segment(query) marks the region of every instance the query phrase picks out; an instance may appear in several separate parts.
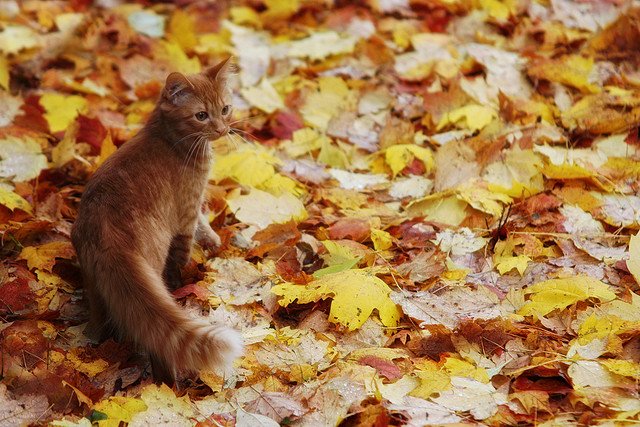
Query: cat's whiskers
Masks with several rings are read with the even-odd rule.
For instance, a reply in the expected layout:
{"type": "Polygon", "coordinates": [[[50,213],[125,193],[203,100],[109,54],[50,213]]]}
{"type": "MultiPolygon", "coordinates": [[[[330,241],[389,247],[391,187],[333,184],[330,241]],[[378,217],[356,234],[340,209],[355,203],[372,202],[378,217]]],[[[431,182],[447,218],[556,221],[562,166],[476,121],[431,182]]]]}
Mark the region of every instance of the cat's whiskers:
{"type": "Polygon", "coordinates": [[[236,136],[246,143],[251,145],[253,144],[241,135],[232,130],[230,130],[230,133],[236,136]]]}
{"type": "Polygon", "coordinates": [[[254,135],[251,133],[247,131],[236,128],[230,128],[230,130],[234,130],[233,131],[242,133],[248,136],[252,137],[252,138],[257,140],[258,138],[254,135]]]}
{"type": "Polygon", "coordinates": [[[192,155],[196,153],[199,141],[204,137],[201,135],[196,138],[196,139],[189,148],[185,162],[183,165],[181,169],[180,175],[182,176],[186,171],[189,165],[190,161],[192,155]]]}
{"type": "Polygon", "coordinates": [[[172,148],[176,146],[187,138],[195,136],[198,134],[202,134],[202,131],[197,131],[184,136],[172,144],[172,148]]]}
{"type": "Polygon", "coordinates": [[[265,114],[257,114],[252,116],[251,116],[236,120],[229,123],[229,126],[233,125],[233,124],[245,122],[252,119],[265,116],[265,114]]]}
{"type": "Polygon", "coordinates": [[[235,149],[238,149],[238,145],[236,141],[231,138],[231,136],[228,132],[225,136],[227,140],[228,141],[232,144],[235,149]]]}

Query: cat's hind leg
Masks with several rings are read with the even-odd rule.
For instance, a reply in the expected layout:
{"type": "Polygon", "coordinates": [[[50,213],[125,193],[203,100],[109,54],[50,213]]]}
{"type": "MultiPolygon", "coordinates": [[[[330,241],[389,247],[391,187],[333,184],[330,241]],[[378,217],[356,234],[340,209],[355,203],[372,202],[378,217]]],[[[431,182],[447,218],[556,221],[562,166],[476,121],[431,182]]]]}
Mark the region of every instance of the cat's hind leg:
{"type": "Polygon", "coordinates": [[[110,322],[106,304],[100,294],[88,286],[84,286],[85,298],[88,302],[89,310],[89,320],[85,329],[85,334],[94,341],[102,341],[113,336],[114,332],[113,328],[110,322]]]}

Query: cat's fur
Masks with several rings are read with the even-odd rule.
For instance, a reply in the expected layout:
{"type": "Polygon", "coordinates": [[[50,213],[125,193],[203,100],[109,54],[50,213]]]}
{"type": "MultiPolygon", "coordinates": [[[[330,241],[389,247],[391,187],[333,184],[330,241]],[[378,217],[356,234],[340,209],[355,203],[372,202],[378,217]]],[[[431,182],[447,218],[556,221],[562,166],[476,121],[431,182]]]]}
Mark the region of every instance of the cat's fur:
{"type": "Polygon", "coordinates": [[[238,333],[222,325],[215,326],[204,320],[189,316],[173,299],[170,290],[180,285],[180,268],[188,262],[193,239],[210,248],[221,244],[218,236],[211,228],[201,210],[211,159],[209,141],[226,134],[230,117],[227,81],[230,66],[228,59],[200,74],[187,76],[177,73],[168,76],[164,90],[148,122],[136,136],[126,143],[99,168],[90,180],[81,199],[79,214],[72,231],[72,238],[81,268],[90,311],[88,330],[93,337],[101,339],[113,334],[122,339],[130,340],[150,354],[156,380],[171,382],[178,370],[195,370],[228,364],[242,352],[242,341],[238,333]],[[208,113],[208,119],[200,121],[202,112],[208,113]]]}

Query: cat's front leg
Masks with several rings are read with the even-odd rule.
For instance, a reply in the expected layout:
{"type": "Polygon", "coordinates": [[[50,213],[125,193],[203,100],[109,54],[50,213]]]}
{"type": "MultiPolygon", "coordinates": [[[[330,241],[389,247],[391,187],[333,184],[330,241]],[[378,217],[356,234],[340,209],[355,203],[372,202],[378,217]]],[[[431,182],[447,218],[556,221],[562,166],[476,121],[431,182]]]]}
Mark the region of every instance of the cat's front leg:
{"type": "Polygon", "coordinates": [[[189,234],[181,234],[174,237],[171,242],[164,268],[163,275],[164,280],[169,289],[174,290],[180,288],[182,285],[181,268],[185,266],[190,259],[192,240],[193,242],[193,235],[189,234]]]}
{"type": "Polygon", "coordinates": [[[197,243],[204,248],[209,249],[215,250],[221,246],[221,240],[217,233],[212,229],[208,221],[206,213],[200,212],[199,211],[195,235],[195,239],[197,243]]]}

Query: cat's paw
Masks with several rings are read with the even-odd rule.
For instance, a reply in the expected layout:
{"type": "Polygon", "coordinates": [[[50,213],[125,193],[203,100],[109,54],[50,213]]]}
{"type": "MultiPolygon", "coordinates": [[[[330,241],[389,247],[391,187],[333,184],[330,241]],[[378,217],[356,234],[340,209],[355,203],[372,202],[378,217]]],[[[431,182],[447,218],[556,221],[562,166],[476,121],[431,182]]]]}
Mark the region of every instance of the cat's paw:
{"type": "Polygon", "coordinates": [[[215,250],[221,247],[222,243],[220,238],[218,234],[209,227],[208,230],[197,230],[199,231],[196,235],[196,241],[202,248],[211,250],[215,250]]]}

